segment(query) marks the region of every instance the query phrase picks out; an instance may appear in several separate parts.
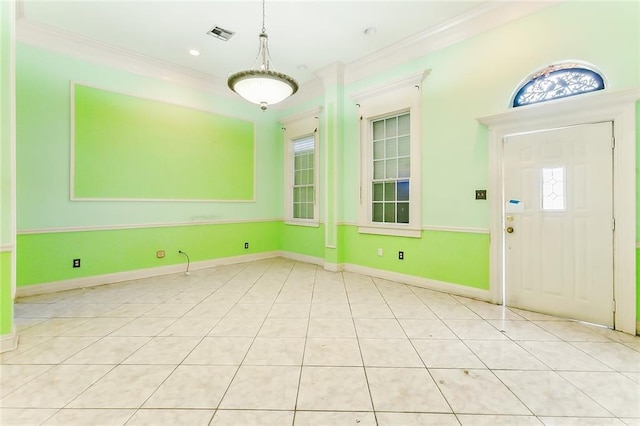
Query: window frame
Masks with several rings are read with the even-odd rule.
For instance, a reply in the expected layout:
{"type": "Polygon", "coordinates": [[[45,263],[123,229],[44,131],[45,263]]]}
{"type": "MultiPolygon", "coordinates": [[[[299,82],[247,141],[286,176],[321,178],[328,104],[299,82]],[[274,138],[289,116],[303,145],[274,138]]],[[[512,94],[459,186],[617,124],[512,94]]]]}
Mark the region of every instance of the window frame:
{"type": "Polygon", "coordinates": [[[319,122],[321,107],[280,120],[283,130],[284,158],[284,220],[285,224],[303,226],[319,227],[320,221],[319,197],[320,193],[320,177],[319,173],[320,165],[320,151],[319,122]],[[295,162],[294,141],[313,135],[314,140],[313,161],[313,195],[314,199],[313,208],[313,219],[294,218],[294,202],[293,197],[295,162]]]}
{"type": "Polygon", "coordinates": [[[429,71],[413,74],[376,87],[359,92],[352,96],[359,106],[360,172],[360,199],[358,217],[358,231],[362,233],[420,238],[422,236],[421,219],[422,192],[421,187],[421,143],[422,139],[421,128],[422,115],[421,104],[421,83],[429,71]],[[373,206],[373,155],[372,122],[379,119],[400,114],[408,112],[410,115],[410,154],[409,223],[373,222],[372,212],[373,206]]]}

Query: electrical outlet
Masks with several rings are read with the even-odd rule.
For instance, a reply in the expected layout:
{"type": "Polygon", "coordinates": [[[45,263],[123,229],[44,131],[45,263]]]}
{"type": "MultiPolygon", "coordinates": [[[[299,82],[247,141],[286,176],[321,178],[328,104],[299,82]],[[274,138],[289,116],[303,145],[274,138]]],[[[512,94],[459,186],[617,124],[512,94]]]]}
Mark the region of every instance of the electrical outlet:
{"type": "Polygon", "coordinates": [[[486,200],[487,194],[486,195],[487,191],[485,190],[475,190],[475,199],[478,200],[486,200]]]}
{"type": "Polygon", "coordinates": [[[404,253],[403,251],[399,251],[398,254],[398,258],[399,260],[403,260],[404,258],[404,253]]]}
{"type": "Polygon", "coordinates": [[[158,250],[156,253],[156,257],[159,258],[164,258],[166,254],[164,250],[158,250]]]}
{"type": "Polygon", "coordinates": [[[73,268],[80,268],[81,264],[81,259],[77,258],[79,259],[73,259],[73,268]]]}
{"type": "Polygon", "coordinates": [[[249,242],[245,242],[244,245],[244,249],[249,249],[249,242]]]}

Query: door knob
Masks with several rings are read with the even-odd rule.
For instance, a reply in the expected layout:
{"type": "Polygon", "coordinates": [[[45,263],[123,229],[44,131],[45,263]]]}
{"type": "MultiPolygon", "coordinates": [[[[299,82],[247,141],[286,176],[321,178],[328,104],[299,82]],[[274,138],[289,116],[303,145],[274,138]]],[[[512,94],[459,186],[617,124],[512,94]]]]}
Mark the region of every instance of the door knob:
{"type": "Polygon", "coordinates": [[[514,232],[514,228],[510,226],[506,228],[506,232],[508,233],[512,233],[514,232]]]}

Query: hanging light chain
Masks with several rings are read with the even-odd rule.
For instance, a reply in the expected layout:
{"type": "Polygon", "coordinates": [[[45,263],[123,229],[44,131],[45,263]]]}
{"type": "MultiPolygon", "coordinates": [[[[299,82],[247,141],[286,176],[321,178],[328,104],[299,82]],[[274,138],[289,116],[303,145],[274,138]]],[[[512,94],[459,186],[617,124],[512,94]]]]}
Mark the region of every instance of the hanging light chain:
{"type": "Polygon", "coordinates": [[[262,0],[262,32],[263,34],[266,33],[265,18],[265,0],[262,0]]]}

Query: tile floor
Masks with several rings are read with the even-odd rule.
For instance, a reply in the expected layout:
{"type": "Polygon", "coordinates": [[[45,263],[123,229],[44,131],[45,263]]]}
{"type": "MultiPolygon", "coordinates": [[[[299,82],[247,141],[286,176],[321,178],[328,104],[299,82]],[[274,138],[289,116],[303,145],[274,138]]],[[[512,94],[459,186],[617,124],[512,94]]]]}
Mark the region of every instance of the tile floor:
{"type": "Polygon", "coordinates": [[[23,298],[16,305],[16,320],[20,334],[19,349],[0,355],[0,424],[91,425],[497,425],[640,425],[640,338],[543,315],[501,307],[353,273],[331,273],[311,265],[278,258],[195,271],[188,277],[181,274],[23,298]]]}

